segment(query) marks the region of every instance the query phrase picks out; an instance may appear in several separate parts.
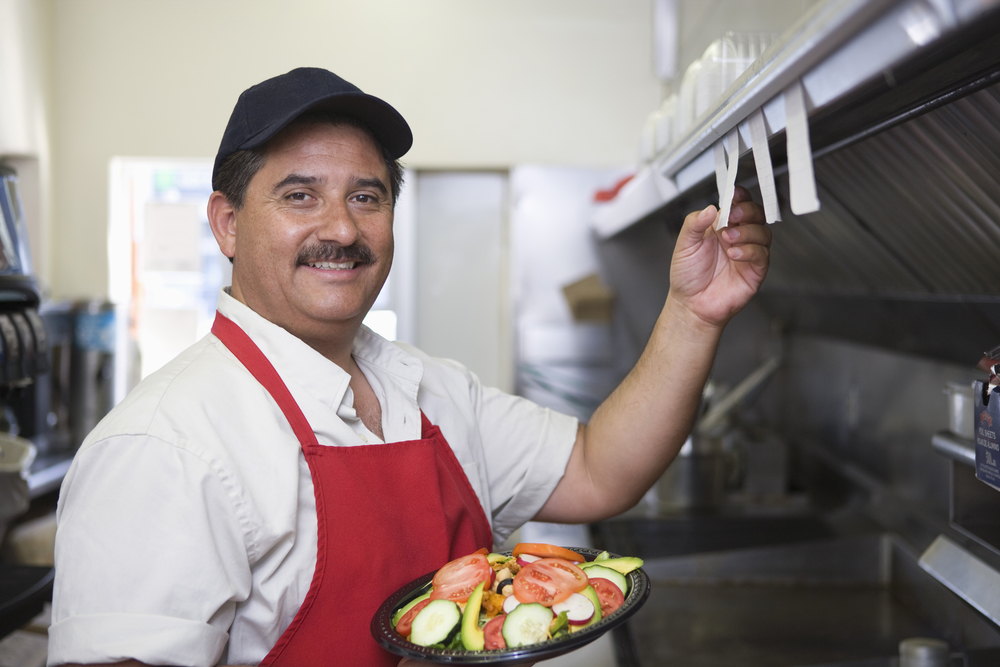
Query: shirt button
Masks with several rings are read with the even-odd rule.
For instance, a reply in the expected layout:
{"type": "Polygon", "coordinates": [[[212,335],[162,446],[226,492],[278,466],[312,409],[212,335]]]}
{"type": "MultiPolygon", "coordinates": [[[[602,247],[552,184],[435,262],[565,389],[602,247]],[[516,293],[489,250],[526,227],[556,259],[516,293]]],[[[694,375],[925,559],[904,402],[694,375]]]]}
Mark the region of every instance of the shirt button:
{"type": "Polygon", "coordinates": [[[361,434],[359,434],[359,436],[362,440],[363,442],[367,443],[368,441],[365,435],[361,434]]]}

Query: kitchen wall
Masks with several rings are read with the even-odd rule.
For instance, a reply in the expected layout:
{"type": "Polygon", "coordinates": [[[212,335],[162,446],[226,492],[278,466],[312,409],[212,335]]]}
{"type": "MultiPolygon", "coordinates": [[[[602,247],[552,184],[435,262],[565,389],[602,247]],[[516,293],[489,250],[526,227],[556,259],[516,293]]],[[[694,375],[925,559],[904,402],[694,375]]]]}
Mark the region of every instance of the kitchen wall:
{"type": "MultiPolygon", "coordinates": [[[[405,163],[411,168],[503,168],[525,163],[617,168],[635,163],[641,125],[672,83],[660,84],[653,71],[652,0],[509,0],[499,4],[458,0],[373,0],[363,3],[332,0],[39,0],[42,24],[28,26],[37,39],[51,44],[53,149],[51,244],[42,244],[42,280],[56,298],[104,294],[107,288],[106,247],[108,163],[113,156],[201,157],[213,155],[238,92],[264,78],[304,64],[328,67],[395,104],[411,123],[417,140],[405,163]]],[[[785,29],[816,0],[678,0],[678,63],[682,68],[727,29],[785,29]]],[[[27,6],[28,0],[4,0],[27,6]]]]}
{"type": "Polygon", "coordinates": [[[51,243],[50,187],[51,169],[50,153],[52,81],[51,59],[52,55],[51,30],[53,19],[51,0],[0,0],[0,159],[18,172],[20,190],[27,222],[34,269],[48,274],[51,243]]]}
{"type": "Polygon", "coordinates": [[[107,170],[111,156],[212,157],[237,95],[249,85],[302,64],[324,66],[393,103],[411,123],[417,140],[404,162],[411,168],[501,168],[524,162],[615,166],[635,162],[640,125],[659,100],[660,88],[652,70],[650,0],[562,0],[473,3],[460,0],[373,0],[366,2],[299,0],[72,0],[55,0],[53,30],[55,49],[55,191],[51,283],[54,295],[68,297],[106,292],[107,170]]]}

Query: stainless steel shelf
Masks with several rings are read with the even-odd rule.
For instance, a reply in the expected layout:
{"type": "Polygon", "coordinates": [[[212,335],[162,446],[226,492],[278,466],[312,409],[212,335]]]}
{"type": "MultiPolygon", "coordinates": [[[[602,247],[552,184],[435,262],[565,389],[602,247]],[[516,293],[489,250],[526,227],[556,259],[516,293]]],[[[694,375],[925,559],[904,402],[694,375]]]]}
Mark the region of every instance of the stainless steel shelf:
{"type": "Polygon", "coordinates": [[[769,139],[785,133],[784,89],[800,80],[806,94],[808,116],[836,109],[840,102],[876,80],[893,77],[893,68],[922,52],[959,38],[985,16],[1000,7],[999,0],[830,0],[817,6],[767,50],[721,97],[715,109],[704,116],[687,135],[640,169],[614,200],[598,207],[591,224],[600,238],[607,238],[640,221],[715,173],[713,145],[738,126],[745,143],[750,146],[747,118],[758,109],[763,109],[769,139]]]}

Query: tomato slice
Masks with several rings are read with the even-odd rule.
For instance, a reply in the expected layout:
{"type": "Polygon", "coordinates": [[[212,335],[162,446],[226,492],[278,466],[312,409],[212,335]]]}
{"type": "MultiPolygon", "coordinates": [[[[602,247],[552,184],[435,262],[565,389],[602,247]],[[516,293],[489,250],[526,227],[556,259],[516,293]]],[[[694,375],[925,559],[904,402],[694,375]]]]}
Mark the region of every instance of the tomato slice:
{"type": "Polygon", "coordinates": [[[514,594],[521,603],[537,602],[545,606],[549,606],[565,600],[574,593],[583,590],[588,584],[588,578],[584,571],[569,561],[555,558],[544,558],[522,567],[514,579],[513,586],[514,594]]]}
{"type": "Polygon", "coordinates": [[[533,555],[542,558],[558,558],[577,563],[585,561],[583,556],[571,550],[562,547],[540,543],[520,543],[515,546],[512,554],[515,558],[523,554],[533,555]]]}
{"type": "Polygon", "coordinates": [[[426,599],[419,602],[402,616],[396,626],[397,633],[404,637],[408,637],[411,633],[413,618],[432,600],[426,599]]]}
{"type": "Polygon", "coordinates": [[[493,575],[493,571],[485,555],[481,554],[472,554],[451,561],[438,570],[432,581],[433,589],[429,599],[447,599],[457,602],[465,602],[479,583],[485,582],[489,583],[493,575]]]}
{"type": "Polygon", "coordinates": [[[498,615],[489,621],[483,628],[484,636],[484,649],[489,650],[502,649],[506,648],[506,643],[502,633],[502,627],[507,615],[498,615]]]}
{"type": "Polygon", "coordinates": [[[483,547],[473,553],[476,554],[488,555],[491,552],[485,547],[483,547]]]}
{"type": "Polygon", "coordinates": [[[610,614],[619,608],[624,602],[624,596],[618,586],[609,580],[602,578],[591,578],[590,583],[597,595],[600,603],[602,618],[610,614]]]}

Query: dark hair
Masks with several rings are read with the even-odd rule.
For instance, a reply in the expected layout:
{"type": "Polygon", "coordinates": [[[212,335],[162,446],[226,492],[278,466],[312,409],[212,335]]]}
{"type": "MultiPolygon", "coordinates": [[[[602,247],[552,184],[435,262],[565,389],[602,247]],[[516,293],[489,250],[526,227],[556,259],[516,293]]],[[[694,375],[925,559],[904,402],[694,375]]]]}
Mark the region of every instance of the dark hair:
{"type": "MultiPolygon", "coordinates": [[[[213,182],[213,189],[221,192],[236,210],[240,210],[244,206],[247,189],[251,180],[266,162],[268,147],[271,141],[262,146],[238,151],[230,155],[223,161],[213,182]]],[[[379,148],[389,175],[393,207],[396,202],[403,183],[403,167],[378,140],[368,127],[361,120],[334,112],[321,110],[313,110],[303,114],[287,125],[285,130],[294,126],[312,123],[326,123],[334,125],[346,125],[358,128],[367,133],[379,148]]]]}

